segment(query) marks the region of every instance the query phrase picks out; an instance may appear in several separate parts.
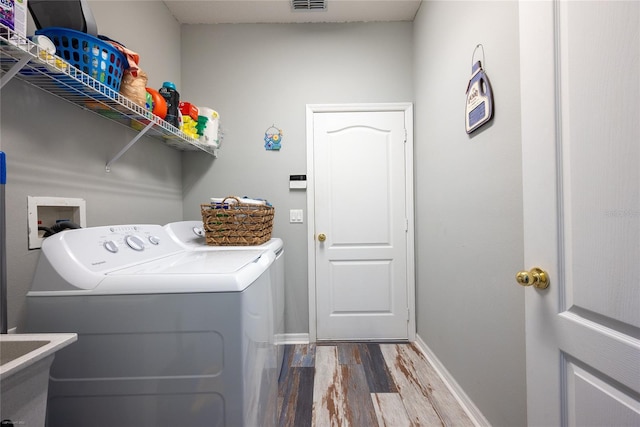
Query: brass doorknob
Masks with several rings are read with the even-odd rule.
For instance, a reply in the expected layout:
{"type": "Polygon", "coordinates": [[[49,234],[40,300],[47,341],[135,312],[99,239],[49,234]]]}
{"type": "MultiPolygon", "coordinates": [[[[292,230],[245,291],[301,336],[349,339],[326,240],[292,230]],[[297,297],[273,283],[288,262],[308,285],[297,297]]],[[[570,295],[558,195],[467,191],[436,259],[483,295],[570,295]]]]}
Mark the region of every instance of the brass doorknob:
{"type": "Polygon", "coordinates": [[[533,286],[539,289],[546,289],[549,285],[549,278],[547,273],[543,270],[537,267],[533,267],[530,271],[521,271],[516,274],[516,279],[519,284],[523,286],[533,286]]]}
{"type": "Polygon", "coordinates": [[[319,242],[324,242],[326,239],[326,235],[324,233],[320,233],[317,237],[319,242]]]}

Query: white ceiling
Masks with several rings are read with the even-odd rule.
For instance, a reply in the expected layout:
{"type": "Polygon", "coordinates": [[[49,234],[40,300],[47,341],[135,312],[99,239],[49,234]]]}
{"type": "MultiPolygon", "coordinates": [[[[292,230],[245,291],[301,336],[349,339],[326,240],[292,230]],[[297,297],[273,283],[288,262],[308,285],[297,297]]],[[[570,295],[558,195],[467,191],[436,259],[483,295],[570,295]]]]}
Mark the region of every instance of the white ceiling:
{"type": "Polygon", "coordinates": [[[321,22],[363,22],[386,21],[413,21],[422,0],[326,0],[327,8],[323,11],[293,11],[290,0],[165,0],[164,2],[180,24],[251,23],[298,23],[321,22]]]}

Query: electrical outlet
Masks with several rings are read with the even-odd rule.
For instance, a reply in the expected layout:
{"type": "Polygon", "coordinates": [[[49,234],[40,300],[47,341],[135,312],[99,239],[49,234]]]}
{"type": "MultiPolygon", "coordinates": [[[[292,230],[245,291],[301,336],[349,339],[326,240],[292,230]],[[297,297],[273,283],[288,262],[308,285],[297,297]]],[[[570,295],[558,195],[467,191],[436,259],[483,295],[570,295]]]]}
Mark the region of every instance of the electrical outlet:
{"type": "Polygon", "coordinates": [[[303,210],[301,209],[291,209],[290,212],[290,223],[303,223],[303,210]]]}

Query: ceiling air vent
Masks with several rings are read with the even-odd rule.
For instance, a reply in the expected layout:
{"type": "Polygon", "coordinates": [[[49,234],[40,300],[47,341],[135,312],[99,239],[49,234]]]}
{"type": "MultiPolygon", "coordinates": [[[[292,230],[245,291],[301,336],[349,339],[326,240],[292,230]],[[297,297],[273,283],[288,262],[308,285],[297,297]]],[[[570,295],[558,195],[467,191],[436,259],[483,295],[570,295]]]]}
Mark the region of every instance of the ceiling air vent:
{"type": "Polygon", "coordinates": [[[326,0],[291,0],[293,10],[301,11],[320,10],[326,10],[326,0]]]}

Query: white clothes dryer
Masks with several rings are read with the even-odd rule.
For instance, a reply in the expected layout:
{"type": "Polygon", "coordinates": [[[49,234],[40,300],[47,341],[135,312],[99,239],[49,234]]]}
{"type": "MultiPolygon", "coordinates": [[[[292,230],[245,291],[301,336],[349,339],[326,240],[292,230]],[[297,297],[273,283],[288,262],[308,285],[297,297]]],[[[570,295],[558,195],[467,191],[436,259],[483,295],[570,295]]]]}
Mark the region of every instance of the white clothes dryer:
{"type": "Polygon", "coordinates": [[[260,426],[276,424],[277,388],[277,349],[273,342],[275,323],[273,309],[273,266],[276,256],[272,249],[255,247],[245,250],[187,251],[160,225],[123,225],[67,230],[44,240],[31,291],[27,295],[27,332],[78,332],[78,342],[57,354],[51,369],[47,416],[48,427],[99,426],[260,426]]]}
{"type": "Polygon", "coordinates": [[[274,340],[278,348],[277,366],[280,373],[284,356],[285,328],[285,269],[284,244],[281,238],[272,238],[264,244],[255,246],[225,246],[207,245],[205,238],[205,233],[202,221],[196,220],[182,221],[169,223],[164,226],[168,234],[181,246],[187,250],[193,251],[252,250],[258,248],[271,249],[276,255],[276,259],[271,269],[273,289],[274,293],[273,297],[274,305],[272,309],[275,314],[275,333],[274,340]]]}
{"type": "Polygon", "coordinates": [[[276,254],[283,250],[283,241],[279,238],[272,238],[268,241],[260,245],[252,246],[225,246],[207,245],[205,238],[205,233],[202,221],[198,220],[192,220],[190,221],[180,221],[169,223],[164,226],[170,236],[181,246],[188,250],[243,250],[261,248],[267,248],[273,250],[276,254]]]}

